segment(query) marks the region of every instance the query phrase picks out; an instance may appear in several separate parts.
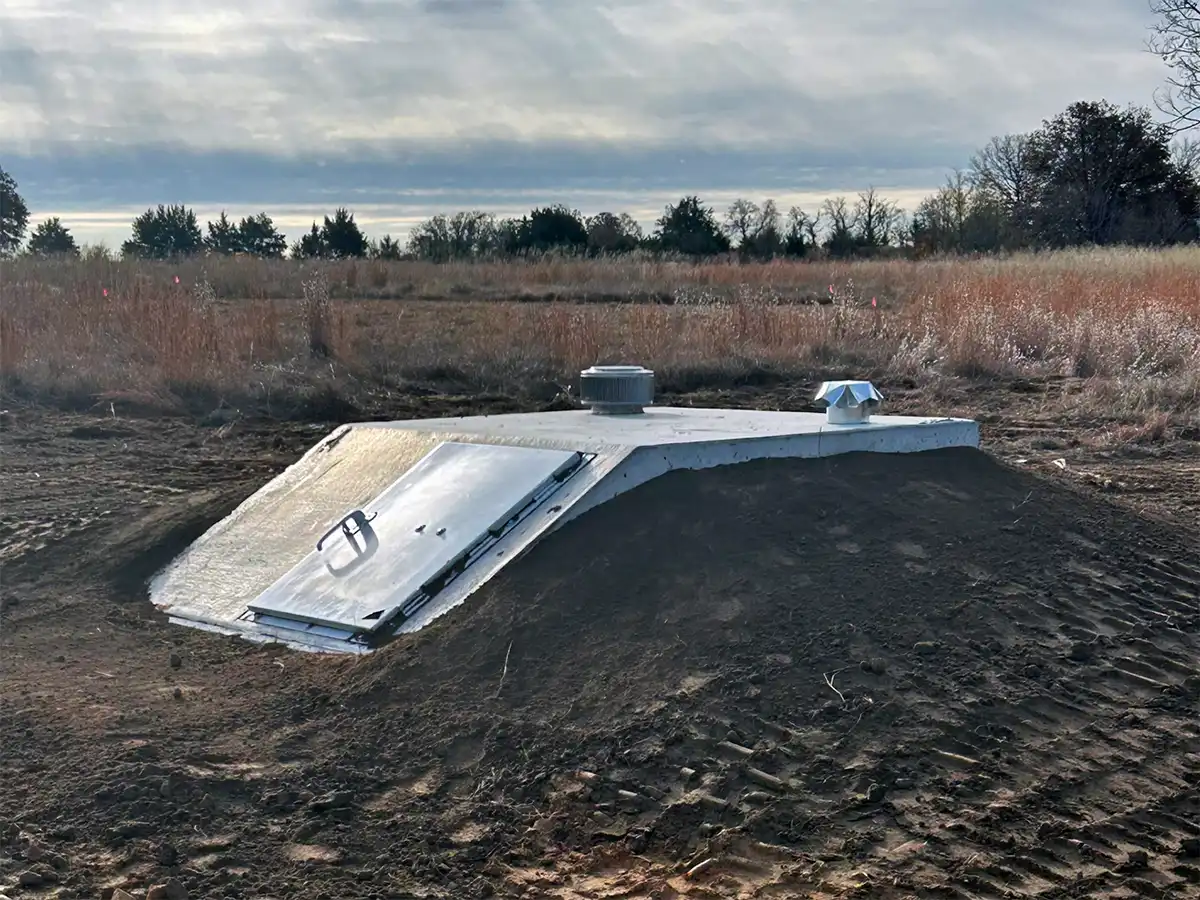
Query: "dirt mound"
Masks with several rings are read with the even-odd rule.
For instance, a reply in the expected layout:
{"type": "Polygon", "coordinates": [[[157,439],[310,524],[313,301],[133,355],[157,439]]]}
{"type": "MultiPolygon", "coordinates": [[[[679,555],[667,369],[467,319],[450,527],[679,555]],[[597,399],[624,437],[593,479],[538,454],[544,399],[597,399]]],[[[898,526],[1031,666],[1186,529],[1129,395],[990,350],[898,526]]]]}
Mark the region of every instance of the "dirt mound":
{"type": "MultiPolygon", "coordinates": [[[[196,896],[529,896],[548,897],[799,896],[945,897],[1187,895],[1200,881],[1200,551],[1193,538],[969,450],[763,462],[664,476],[569,523],[436,625],[362,660],[308,656],[110,616],[94,636],[82,607],[53,627],[37,622],[29,601],[0,658],[6,685],[0,717],[0,768],[14,775],[0,797],[0,891],[43,845],[68,859],[43,875],[82,893],[103,885],[135,887],[177,876],[196,896]]],[[[148,525],[184,533],[178,516],[145,521],[148,525]]]]}
{"type": "MultiPolygon", "coordinates": [[[[1127,821],[1106,824],[1096,845],[1079,844],[1093,833],[1076,811],[1106,794],[1091,775],[1120,757],[1122,790],[1140,790],[1161,779],[1188,786],[1164,817],[1186,813],[1200,773],[1196,721],[1176,730],[1128,719],[1130,699],[1185,718],[1197,708],[1200,552],[1110,507],[998,464],[982,453],[956,450],[901,457],[859,455],[809,461],[771,461],[706,472],[676,472],[604,505],[546,540],[464,607],[416,640],[356,665],[333,694],[377,741],[402,715],[410,751],[419,749],[416,779],[489,794],[485,772],[531,773],[542,814],[537,852],[622,837],[637,850],[696,862],[723,851],[708,846],[719,829],[737,848],[732,869],[760,869],[775,878],[799,864],[795,890],[815,888],[802,853],[873,857],[889,872],[937,868],[888,855],[914,840],[923,847],[899,853],[963,866],[963,885],[997,890],[1064,882],[1092,845],[1098,873],[1144,846],[1145,837],[1127,821]],[[1137,723],[1180,752],[1174,760],[1133,760],[1125,731],[1137,723]],[[1003,823],[1003,835],[987,838],[997,855],[984,864],[972,839],[1003,823]]],[[[1162,825],[1153,842],[1158,851],[1193,833],[1192,827],[1162,825]]],[[[1142,812],[1157,816],[1157,797],[1142,812]]]]}

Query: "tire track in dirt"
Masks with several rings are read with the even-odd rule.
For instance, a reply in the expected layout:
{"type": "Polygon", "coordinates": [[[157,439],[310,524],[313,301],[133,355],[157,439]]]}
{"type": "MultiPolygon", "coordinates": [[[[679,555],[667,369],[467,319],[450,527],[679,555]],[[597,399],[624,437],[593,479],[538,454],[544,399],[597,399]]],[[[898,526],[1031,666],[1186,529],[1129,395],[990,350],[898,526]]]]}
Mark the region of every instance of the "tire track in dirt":
{"type": "MultiPolygon", "coordinates": [[[[183,427],[167,436],[139,432],[149,451],[132,462],[110,440],[34,452],[13,471],[53,472],[64,517],[93,504],[115,515],[22,558],[16,607],[5,613],[0,646],[0,730],[0,768],[10,775],[0,796],[0,892],[15,878],[31,840],[63,849],[72,858],[62,888],[82,893],[179,877],[196,896],[388,896],[421,890],[433,896],[664,897],[678,896],[1067,897],[1189,896],[1200,888],[1200,732],[1200,552],[1191,540],[1065,484],[967,454],[776,463],[670,476],[604,506],[561,531],[433,629],[363,661],[317,659],[165,627],[132,588],[117,590],[95,559],[129,567],[177,542],[212,496],[236,496],[286,458],[267,429],[214,447],[183,427]],[[194,468],[186,456],[201,451],[213,462],[194,468]]],[[[27,486],[2,521],[42,521],[39,495],[27,486]]],[[[297,431],[294,451],[312,439],[297,431]]]]}

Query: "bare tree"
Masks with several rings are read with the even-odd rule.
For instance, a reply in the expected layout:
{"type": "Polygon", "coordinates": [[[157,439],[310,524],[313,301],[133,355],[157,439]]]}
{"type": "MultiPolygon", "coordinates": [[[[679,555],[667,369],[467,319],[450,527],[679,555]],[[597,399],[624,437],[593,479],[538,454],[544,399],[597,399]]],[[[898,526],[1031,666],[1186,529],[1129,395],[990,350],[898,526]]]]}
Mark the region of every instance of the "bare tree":
{"type": "Polygon", "coordinates": [[[1170,124],[1173,130],[1180,131],[1200,126],[1200,0],[1151,0],[1150,7],[1158,19],[1152,28],[1153,35],[1149,42],[1150,50],[1161,58],[1171,71],[1166,81],[1166,87],[1156,95],[1156,106],[1171,118],[1170,124]]]}
{"type": "Polygon", "coordinates": [[[785,220],[786,224],[782,239],[784,252],[792,256],[803,256],[818,246],[818,232],[821,216],[820,212],[809,214],[798,206],[792,206],[788,212],[785,220]]]}
{"type": "Polygon", "coordinates": [[[776,202],[772,199],[766,199],[760,208],[758,221],[756,223],[756,232],[758,236],[773,231],[778,232],[780,225],[780,216],[776,202]]]}
{"type": "Polygon", "coordinates": [[[638,222],[633,216],[626,212],[621,212],[618,217],[618,222],[622,233],[636,244],[642,242],[645,236],[642,226],[638,222]]]}
{"type": "Polygon", "coordinates": [[[484,255],[495,243],[498,227],[492,215],[481,211],[462,211],[450,215],[438,214],[415,227],[410,234],[408,245],[409,252],[420,258],[441,262],[484,255]]]}
{"type": "Polygon", "coordinates": [[[943,191],[947,204],[953,229],[957,239],[961,244],[965,235],[968,218],[970,214],[972,201],[972,190],[969,177],[961,171],[956,169],[953,175],[947,178],[943,191]]]}
{"type": "Polygon", "coordinates": [[[1176,168],[1200,183],[1200,140],[1189,138],[1183,138],[1173,142],[1171,148],[1171,159],[1176,168]]]}
{"type": "Polygon", "coordinates": [[[745,199],[739,198],[732,202],[726,213],[723,228],[729,236],[738,240],[739,246],[746,245],[752,237],[761,215],[761,211],[757,204],[745,199]]]}
{"type": "Polygon", "coordinates": [[[753,254],[760,259],[770,259],[780,254],[784,250],[785,242],[780,223],[781,219],[776,202],[772,199],[766,199],[760,208],[751,241],[753,254]]]}
{"type": "Polygon", "coordinates": [[[784,238],[780,228],[780,215],[775,201],[769,198],[760,205],[744,199],[736,199],[726,212],[723,230],[731,237],[737,239],[737,248],[743,258],[769,259],[781,252],[784,246],[784,238]]]}
{"type": "Polygon", "coordinates": [[[494,227],[494,219],[490,214],[480,211],[465,211],[456,213],[449,219],[449,226],[453,256],[457,258],[467,258],[481,253],[488,242],[494,227]]]}
{"type": "Polygon", "coordinates": [[[985,147],[972,157],[969,179],[975,188],[989,195],[1011,215],[1028,208],[1035,198],[1037,186],[1030,160],[1030,139],[1028,135],[1013,134],[1000,137],[993,137],[985,147]]]}
{"type": "Polygon", "coordinates": [[[956,171],[937,192],[921,201],[914,213],[913,228],[913,242],[922,253],[962,252],[966,243],[965,238],[973,199],[971,186],[968,178],[964,173],[956,171]]]}
{"type": "Polygon", "coordinates": [[[819,241],[819,233],[823,219],[823,209],[818,209],[815,213],[809,214],[797,206],[792,206],[787,216],[789,234],[801,238],[803,242],[812,247],[818,246],[819,241]]]}
{"type": "Polygon", "coordinates": [[[978,207],[990,209],[993,219],[997,215],[1005,222],[1003,239],[1006,246],[1021,246],[1027,243],[1032,227],[1032,210],[1037,203],[1042,189],[1038,172],[1033,163],[1033,135],[1011,134],[992,138],[985,147],[972,157],[967,178],[972,188],[973,199],[978,207]]]}
{"type": "Polygon", "coordinates": [[[829,223],[829,232],[849,233],[853,224],[853,216],[852,211],[845,197],[840,196],[827,199],[821,204],[820,213],[829,223]]]}
{"type": "Polygon", "coordinates": [[[832,257],[843,258],[852,256],[857,247],[854,230],[857,223],[855,215],[844,196],[826,199],[821,208],[822,214],[829,224],[827,236],[824,245],[832,257]]]}
{"type": "Polygon", "coordinates": [[[895,236],[903,216],[896,204],[879,196],[874,188],[870,187],[867,191],[860,193],[852,215],[858,242],[863,247],[872,249],[889,246],[895,236]]]}

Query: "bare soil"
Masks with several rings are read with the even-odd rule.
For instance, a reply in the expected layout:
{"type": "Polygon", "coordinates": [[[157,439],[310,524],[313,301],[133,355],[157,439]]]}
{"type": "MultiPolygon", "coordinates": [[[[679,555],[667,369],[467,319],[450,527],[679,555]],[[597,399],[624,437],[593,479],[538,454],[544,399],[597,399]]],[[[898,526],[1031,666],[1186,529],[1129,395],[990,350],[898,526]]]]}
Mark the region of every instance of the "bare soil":
{"type": "MultiPolygon", "coordinates": [[[[4,413],[0,435],[0,892],[11,897],[105,897],[171,883],[167,896],[216,897],[962,897],[1200,897],[1200,464],[1194,439],[1096,449],[1039,411],[1039,385],[966,391],[956,405],[983,420],[986,450],[767,462],[665,476],[567,525],[435,626],[363,660],[301,654],[170,626],[146,601],[145,578],[327,432],[332,421],[194,423],[187,420],[85,415],[27,406],[4,413]]],[[[509,411],[529,405],[518,398],[397,397],[359,415],[376,418],[509,411]]],[[[670,399],[676,402],[800,408],[808,391],[780,386],[670,399]]],[[[895,390],[895,407],[920,402],[895,390]]]]}

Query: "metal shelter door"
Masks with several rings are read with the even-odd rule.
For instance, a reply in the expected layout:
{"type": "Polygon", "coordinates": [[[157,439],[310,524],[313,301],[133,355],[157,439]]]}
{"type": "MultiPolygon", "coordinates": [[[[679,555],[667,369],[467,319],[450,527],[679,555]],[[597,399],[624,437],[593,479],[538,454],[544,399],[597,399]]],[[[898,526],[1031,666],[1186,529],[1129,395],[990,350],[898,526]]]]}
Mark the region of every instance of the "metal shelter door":
{"type": "Polygon", "coordinates": [[[322,536],[310,553],[249,605],[248,611],[259,623],[285,629],[312,629],[329,638],[340,634],[345,640],[372,630],[402,610],[406,616],[432,597],[446,581],[479,558],[483,551],[548,498],[585,460],[578,452],[498,445],[446,442],[437,446],[363,509],[351,510],[322,536]]]}

